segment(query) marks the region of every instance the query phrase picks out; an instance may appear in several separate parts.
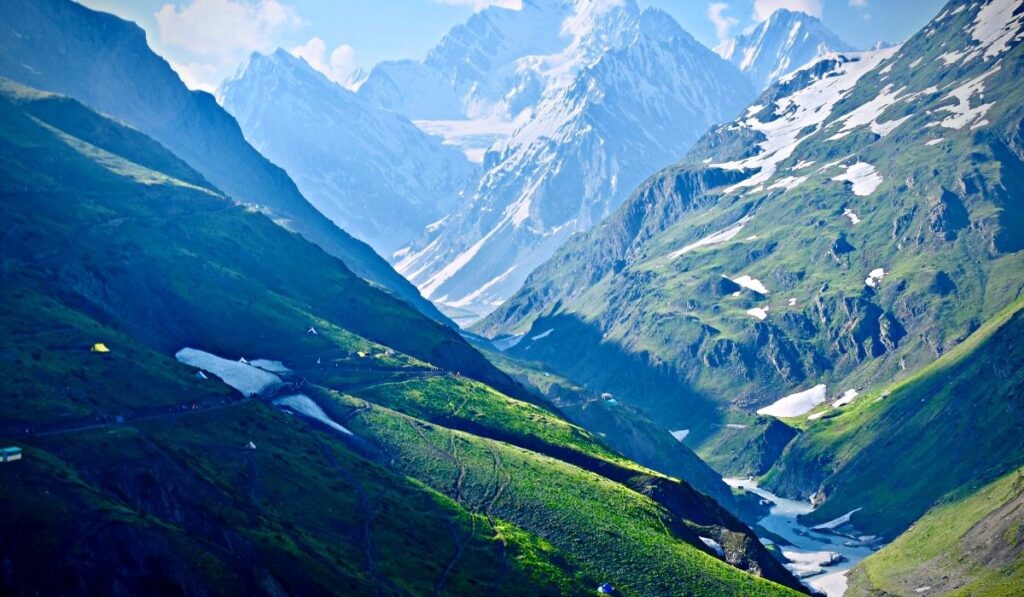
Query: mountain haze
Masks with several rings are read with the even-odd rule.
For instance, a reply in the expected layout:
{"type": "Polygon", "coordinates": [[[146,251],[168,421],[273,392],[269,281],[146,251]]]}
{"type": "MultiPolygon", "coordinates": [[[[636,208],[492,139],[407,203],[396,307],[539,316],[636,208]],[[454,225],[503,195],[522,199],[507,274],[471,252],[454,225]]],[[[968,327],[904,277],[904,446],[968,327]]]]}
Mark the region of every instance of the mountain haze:
{"type": "Polygon", "coordinates": [[[425,134],[400,115],[378,107],[324,77],[299,58],[279,49],[271,55],[254,54],[235,76],[221,84],[217,94],[222,106],[236,117],[248,140],[262,153],[288,171],[309,201],[340,227],[362,239],[386,257],[418,237],[426,226],[458,208],[458,194],[477,169],[458,151],[425,134]]]}
{"type": "Polygon", "coordinates": [[[367,245],[355,239],[329,221],[304,199],[287,174],[256,151],[245,139],[235,120],[207,93],[188,90],[168,64],[148,48],[143,30],[131,22],[63,0],[7,0],[4,5],[7,16],[0,25],[0,75],[27,85],[72,96],[100,112],[119,118],[153,137],[237,201],[265,209],[280,224],[307,237],[333,255],[340,257],[357,274],[386,288],[439,321],[444,317],[367,245]]]}

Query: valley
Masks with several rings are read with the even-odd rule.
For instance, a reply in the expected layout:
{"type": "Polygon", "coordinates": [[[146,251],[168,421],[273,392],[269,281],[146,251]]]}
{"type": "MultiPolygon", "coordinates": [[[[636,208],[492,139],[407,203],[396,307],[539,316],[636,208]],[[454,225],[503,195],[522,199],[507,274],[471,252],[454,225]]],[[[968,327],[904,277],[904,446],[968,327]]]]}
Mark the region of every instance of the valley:
{"type": "Polygon", "coordinates": [[[329,3],[288,0],[0,0],[0,379],[0,595],[368,595],[1017,596],[1024,585],[1024,48],[1024,0],[718,2],[694,8],[642,0],[329,3]]]}

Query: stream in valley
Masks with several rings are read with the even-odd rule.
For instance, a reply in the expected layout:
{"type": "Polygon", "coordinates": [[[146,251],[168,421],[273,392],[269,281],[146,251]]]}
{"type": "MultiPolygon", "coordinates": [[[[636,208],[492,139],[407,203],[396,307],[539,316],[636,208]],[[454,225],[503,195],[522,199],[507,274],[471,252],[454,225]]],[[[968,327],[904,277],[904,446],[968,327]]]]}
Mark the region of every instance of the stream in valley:
{"type": "MultiPolygon", "coordinates": [[[[840,533],[835,530],[818,530],[803,525],[797,520],[798,516],[810,513],[814,509],[809,501],[799,501],[783,498],[757,486],[753,479],[722,479],[732,487],[741,487],[773,503],[769,514],[759,521],[760,527],[791,545],[778,545],[785,556],[793,562],[786,566],[800,578],[804,584],[831,597],[841,597],[845,592],[847,585],[847,575],[850,569],[881,546],[875,537],[852,534],[840,533]]],[[[762,541],[770,541],[771,537],[763,537],[762,541]]]]}

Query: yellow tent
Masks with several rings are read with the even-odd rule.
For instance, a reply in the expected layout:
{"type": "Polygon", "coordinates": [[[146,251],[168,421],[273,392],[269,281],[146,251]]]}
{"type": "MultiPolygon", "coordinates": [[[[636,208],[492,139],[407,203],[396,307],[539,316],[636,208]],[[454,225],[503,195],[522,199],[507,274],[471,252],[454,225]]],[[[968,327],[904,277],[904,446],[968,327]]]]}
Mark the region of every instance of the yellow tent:
{"type": "Polygon", "coordinates": [[[92,352],[103,353],[109,353],[110,349],[103,343],[96,343],[92,345],[91,350],[92,352]]]}

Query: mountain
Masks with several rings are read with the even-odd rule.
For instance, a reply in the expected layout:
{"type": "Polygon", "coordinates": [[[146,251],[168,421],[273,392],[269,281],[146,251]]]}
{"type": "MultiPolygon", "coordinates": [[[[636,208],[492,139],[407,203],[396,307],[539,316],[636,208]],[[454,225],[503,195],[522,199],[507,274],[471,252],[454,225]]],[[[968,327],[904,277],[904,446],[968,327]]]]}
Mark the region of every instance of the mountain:
{"type": "Polygon", "coordinates": [[[856,596],[884,593],[895,595],[944,594],[1013,595],[1024,582],[1024,538],[1019,515],[1024,505],[1024,470],[1017,469],[972,493],[956,496],[931,510],[895,541],[864,561],[851,574],[847,595],[856,596]]]}
{"type": "MultiPolygon", "coordinates": [[[[858,396],[911,376],[957,346],[1024,293],[1024,245],[1018,189],[1024,173],[1021,88],[1014,83],[1022,61],[1020,1],[952,4],[903,46],[874,52],[832,55],[775,83],[734,122],[711,129],[684,161],[647,180],[605,223],[575,238],[532,274],[523,289],[473,330],[502,342],[512,356],[522,356],[643,410],[664,428],[690,430],[685,442],[701,451],[707,446],[736,447],[718,438],[732,427],[767,433],[757,414],[792,418],[811,429],[826,422],[799,418],[821,403],[857,404],[858,396]]],[[[788,472],[774,475],[771,486],[787,497],[804,498],[819,489],[820,476],[845,462],[847,445],[839,441],[824,462],[792,458],[788,472]],[[789,473],[820,470],[806,479],[789,473]]],[[[845,504],[859,508],[828,490],[821,517],[845,504]]],[[[922,513],[937,495],[908,493],[922,513]]],[[[749,442],[780,452],[778,444],[751,433],[749,442]]],[[[853,522],[874,527],[866,508],[853,522]]],[[[859,496],[876,486],[871,481],[857,489],[859,496]]],[[[900,530],[898,524],[885,524],[890,537],[900,530]]],[[[803,442],[804,432],[786,452],[803,442]]]]}
{"type": "Polygon", "coordinates": [[[444,317],[367,245],[352,238],[317,211],[303,197],[284,171],[272,164],[247,143],[235,120],[207,93],[189,91],[166,62],[148,48],[143,30],[134,24],[66,0],[6,0],[4,21],[0,26],[0,75],[36,88],[69,95],[99,111],[126,122],[164,145],[233,199],[265,210],[284,226],[307,237],[328,252],[342,259],[355,273],[386,288],[434,318],[444,321],[444,317]]]}
{"type": "Polygon", "coordinates": [[[596,436],[525,400],[532,398],[450,329],[352,273],[344,263],[260,212],[238,204],[158,142],[69,98],[0,80],[0,215],[4,220],[0,329],[6,340],[0,366],[7,398],[0,406],[0,438],[21,448],[23,458],[0,466],[0,502],[7,514],[0,522],[3,592],[273,593],[282,594],[345,592],[473,593],[478,591],[586,594],[605,582],[631,593],[787,595],[800,587],[744,524],[686,483],[648,470],[607,449],[596,436]]]}
{"type": "Polygon", "coordinates": [[[986,484],[1024,464],[1024,442],[1017,431],[1024,420],[1018,405],[1024,384],[1024,353],[1016,341],[1024,326],[1024,301],[1019,300],[950,351],[905,381],[864,395],[847,407],[823,411],[787,448],[765,479],[765,485],[789,493],[817,494],[820,505],[807,521],[817,525],[856,510],[850,520],[859,531],[893,538],[949,495],[986,484]],[[957,453],[955,459],[934,456],[957,453]]]}
{"type": "MultiPolygon", "coordinates": [[[[515,132],[489,147],[484,158],[484,174],[463,205],[401,258],[396,267],[428,297],[453,314],[462,311],[468,321],[487,313],[513,293],[531,272],[573,234],[588,229],[614,210],[632,188],[653,170],[678,159],[707,126],[734,114],[750,96],[749,86],[736,71],[689,36],[666,14],[656,10],[639,11],[635,3],[580,3],[542,2],[529,6],[534,13],[539,5],[572,6],[575,12],[563,22],[563,48],[557,55],[521,57],[517,73],[531,72],[543,90],[536,105],[515,116],[515,132]]],[[[490,41],[494,26],[478,39],[490,41]]]]}
{"type": "Polygon", "coordinates": [[[456,209],[459,192],[476,170],[458,150],[442,145],[438,138],[427,135],[399,114],[378,107],[324,77],[301,60],[280,49],[270,55],[254,54],[233,78],[224,81],[218,91],[219,102],[237,119],[248,141],[264,155],[286,170],[313,205],[340,227],[367,242],[379,253],[387,257],[419,236],[424,228],[456,209]]]}
{"type": "Polygon", "coordinates": [[[817,18],[802,12],[780,8],[772,13],[769,18],[757,25],[751,32],[742,34],[729,41],[719,49],[721,56],[735,65],[748,77],[757,89],[764,89],[786,74],[812,63],[830,53],[854,51],[852,47],[832,32],[817,18]]]}

